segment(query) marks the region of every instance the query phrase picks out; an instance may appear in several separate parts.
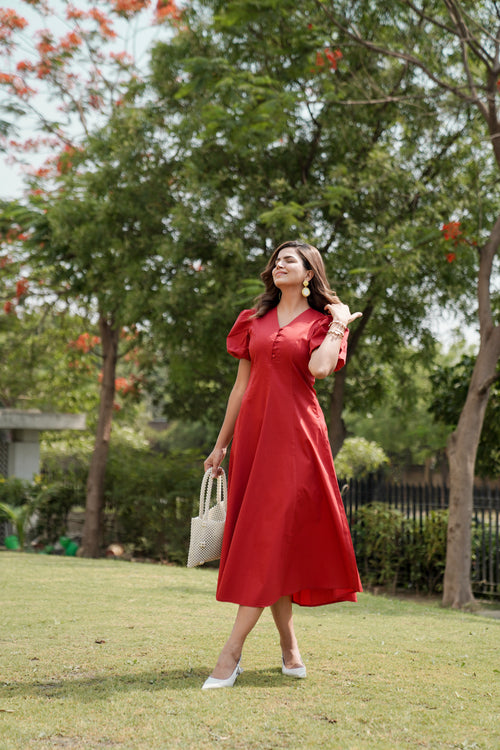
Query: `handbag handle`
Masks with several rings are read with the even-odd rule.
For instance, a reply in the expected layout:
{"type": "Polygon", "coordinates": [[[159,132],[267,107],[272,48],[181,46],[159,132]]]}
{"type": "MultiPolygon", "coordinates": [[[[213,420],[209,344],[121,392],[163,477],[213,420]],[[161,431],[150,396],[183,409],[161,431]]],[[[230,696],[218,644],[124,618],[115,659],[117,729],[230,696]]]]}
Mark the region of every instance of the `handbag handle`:
{"type": "MultiPolygon", "coordinates": [[[[212,493],[212,489],[214,477],[212,475],[212,470],[210,467],[205,473],[201,485],[200,493],[199,516],[203,518],[208,517],[212,493]]],[[[216,503],[219,505],[227,500],[227,485],[225,471],[221,469],[222,473],[216,477],[216,503]]]]}

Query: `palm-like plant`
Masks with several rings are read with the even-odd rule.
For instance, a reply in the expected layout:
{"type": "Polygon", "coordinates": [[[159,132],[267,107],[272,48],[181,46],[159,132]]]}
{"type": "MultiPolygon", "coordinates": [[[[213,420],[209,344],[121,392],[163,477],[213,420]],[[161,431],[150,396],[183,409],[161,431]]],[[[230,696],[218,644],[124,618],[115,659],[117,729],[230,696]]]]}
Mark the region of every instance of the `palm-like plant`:
{"type": "Polygon", "coordinates": [[[14,525],[19,542],[20,548],[24,548],[27,524],[33,511],[32,503],[28,503],[18,506],[14,506],[0,501],[0,514],[4,515],[14,525]]]}

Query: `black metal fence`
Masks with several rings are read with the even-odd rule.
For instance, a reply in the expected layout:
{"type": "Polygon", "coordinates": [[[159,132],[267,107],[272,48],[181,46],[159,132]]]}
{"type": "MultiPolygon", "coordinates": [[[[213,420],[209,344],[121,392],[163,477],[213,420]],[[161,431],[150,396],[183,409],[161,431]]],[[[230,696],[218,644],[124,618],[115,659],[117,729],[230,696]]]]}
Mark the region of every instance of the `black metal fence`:
{"type": "MultiPolygon", "coordinates": [[[[426,518],[434,511],[446,511],[448,507],[449,488],[441,486],[420,486],[390,483],[375,475],[362,480],[339,481],[348,520],[352,529],[358,508],[371,503],[383,503],[400,511],[404,517],[410,519],[421,526],[426,518]]],[[[475,594],[500,599],[500,490],[486,486],[474,487],[473,510],[473,541],[471,571],[472,588],[475,594]]],[[[356,534],[352,536],[356,548],[356,534]]]]}

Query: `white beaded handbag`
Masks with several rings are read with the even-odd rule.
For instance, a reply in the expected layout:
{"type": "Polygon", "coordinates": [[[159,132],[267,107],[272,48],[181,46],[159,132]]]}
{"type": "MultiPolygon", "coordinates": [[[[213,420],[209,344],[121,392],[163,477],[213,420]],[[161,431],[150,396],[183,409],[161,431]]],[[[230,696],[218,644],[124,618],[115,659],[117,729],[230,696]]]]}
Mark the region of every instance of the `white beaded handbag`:
{"type": "Polygon", "coordinates": [[[199,515],[191,519],[191,526],[190,543],[187,564],[188,569],[220,558],[226,514],[227,498],[227,487],[226,476],[223,470],[221,475],[214,478],[210,467],[205,473],[201,485],[200,494],[199,515]],[[210,508],[214,480],[216,484],[216,503],[210,508]]]}

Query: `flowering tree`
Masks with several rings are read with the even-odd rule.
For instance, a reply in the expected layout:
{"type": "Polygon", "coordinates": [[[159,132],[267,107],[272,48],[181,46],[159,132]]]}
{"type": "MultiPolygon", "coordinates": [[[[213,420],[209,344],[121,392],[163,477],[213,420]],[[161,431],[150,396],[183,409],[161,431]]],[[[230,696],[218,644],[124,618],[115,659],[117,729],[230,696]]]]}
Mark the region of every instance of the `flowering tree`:
{"type": "Polygon", "coordinates": [[[96,556],[100,551],[104,480],[116,391],[137,390],[139,381],[124,380],[116,371],[123,328],[133,331],[153,314],[152,295],[165,278],[165,230],[162,218],[168,210],[168,196],[163,189],[169,172],[155,125],[137,105],[145,91],[144,72],[128,47],[155,24],[167,21],[170,31],[180,22],[181,14],[174,2],[163,0],[112,0],[97,7],[90,3],[71,4],[29,0],[26,18],[8,8],[0,11],[0,48],[3,66],[0,82],[7,96],[6,116],[10,116],[11,131],[20,117],[34,119],[43,135],[28,141],[12,138],[3,144],[21,160],[26,150],[44,149],[46,158],[37,169],[28,174],[29,204],[21,220],[31,267],[43,266],[49,270],[51,289],[65,289],[67,297],[96,319],[99,340],[76,338],[75,347],[79,354],[98,346],[101,358],[100,396],[95,445],[88,476],[86,512],[82,544],[83,555],[96,556]]]}
{"type": "MultiPolygon", "coordinates": [[[[221,342],[241,306],[250,306],[260,286],[241,281],[258,275],[271,248],[284,239],[301,236],[316,244],[322,252],[331,281],[343,300],[363,311],[363,318],[351,328],[348,365],[320,386],[323,407],[329,412],[330,441],[336,454],[347,432],[342,417],[346,397],[352,410],[368,410],[380,392],[383,363],[396,360],[409,341],[417,342],[427,361],[433,352],[427,312],[431,304],[457,305],[472,289],[473,252],[465,253],[460,266],[448,263],[440,229],[460,199],[465,187],[455,182],[455,166],[463,148],[459,140],[462,127],[445,127],[433,111],[423,113],[403,101],[409,86],[416,96],[425,98],[425,88],[401,73],[398,67],[370,62],[353,46],[333,36],[314,0],[300,3],[264,1],[209,2],[213,17],[189,15],[189,23],[170,46],[159,44],[153,54],[153,82],[173,128],[172,136],[185,167],[170,189],[180,205],[190,208],[172,216],[172,227],[191,262],[181,266],[164,302],[172,322],[168,335],[170,412],[181,416],[211,413],[234,373],[213,344],[216,333],[221,342]],[[368,108],[366,98],[367,86],[390,87],[391,96],[368,108]],[[186,374],[195,371],[195,388],[186,374]]],[[[482,164],[480,151],[473,153],[477,163],[482,164]]]]}
{"type": "MultiPolygon", "coordinates": [[[[370,34],[362,33],[358,24],[358,13],[363,8],[345,3],[316,1],[336,37],[365,51],[366,57],[385,63],[396,60],[403,72],[410,71],[418,81],[426,80],[426,101],[441,102],[438,111],[441,122],[454,121],[462,127],[471,143],[478,122],[482,124],[483,139],[490,141],[491,153],[489,171],[500,169],[500,119],[498,102],[500,95],[500,29],[497,3],[490,0],[475,3],[450,0],[431,4],[402,0],[392,4],[390,22],[383,3],[369,2],[365,10],[381,19],[370,34]],[[397,27],[397,35],[391,35],[388,23],[397,27]]],[[[475,459],[491,387],[499,377],[497,367],[500,356],[500,329],[494,279],[498,271],[498,257],[500,245],[500,216],[490,209],[478,214],[475,230],[479,238],[477,244],[471,243],[476,252],[477,320],[479,325],[480,343],[464,405],[456,428],[449,437],[447,450],[450,469],[450,512],[443,603],[455,607],[466,606],[474,602],[470,582],[472,502],[475,459]]],[[[451,268],[459,266],[465,245],[461,242],[462,230],[457,220],[443,226],[444,241],[448,244],[447,260],[451,268]]],[[[476,203],[487,206],[488,198],[480,186],[474,197],[476,203]]],[[[390,98],[389,92],[378,89],[377,99],[390,98]]],[[[408,90],[404,99],[411,100],[412,92],[408,90]]],[[[369,91],[366,103],[374,103],[369,91]]],[[[489,184],[488,190],[498,191],[489,184]]]]}
{"type": "Polygon", "coordinates": [[[135,85],[142,81],[145,73],[143,60],[147,47],[155,37],[152,31],[165,21],[178,25],[182,14],[172,0],[107,0],[97,5],[85,0],[75,4],[61,0],[22,0],[27,15],[10,8],[0,8],[0,84],[3,88],[5,113],[15,116],[15,124],[10,117],[10,125],[23,126],[20,116],[28,117],[27,126],[30,137],[20,140],[3,138],[3,148],[13,155],[18,150],[21,163],[23,153],[43,149],[50,154],[47,160],[34,174],[39,177],[48,177],[53,169],[64,168],[72,151],[83,138],[105,122],[114,108],[122,106],[129,99],[135,85]],[[39,137],[32,136],[37,129],[43,134],[39,137]],[[139,59],[132,54],[137,51],[139,59]]]}

